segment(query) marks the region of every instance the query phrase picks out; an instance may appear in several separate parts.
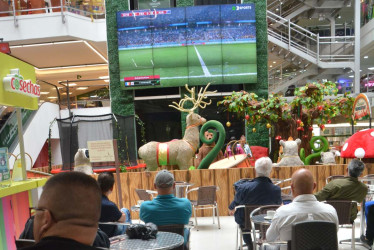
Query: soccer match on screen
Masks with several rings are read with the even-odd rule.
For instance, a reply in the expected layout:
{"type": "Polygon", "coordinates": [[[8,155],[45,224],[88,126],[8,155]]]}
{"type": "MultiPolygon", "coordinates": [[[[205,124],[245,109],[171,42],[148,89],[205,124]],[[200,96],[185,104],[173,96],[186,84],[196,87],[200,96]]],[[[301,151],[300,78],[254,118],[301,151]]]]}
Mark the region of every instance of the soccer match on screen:
{"type": "Polygon", "coordinates": [[[165,87],[188,85],[202,85],[209,82],[213,84],[226,84],[257,83],[256,35],[255,4],[242,4],[240,5],[226,5],[204,6],[149,10],[125,11],[117,12],[118,45],[121,83],[125,88],[148,87],[159,85],[165,87]]]}

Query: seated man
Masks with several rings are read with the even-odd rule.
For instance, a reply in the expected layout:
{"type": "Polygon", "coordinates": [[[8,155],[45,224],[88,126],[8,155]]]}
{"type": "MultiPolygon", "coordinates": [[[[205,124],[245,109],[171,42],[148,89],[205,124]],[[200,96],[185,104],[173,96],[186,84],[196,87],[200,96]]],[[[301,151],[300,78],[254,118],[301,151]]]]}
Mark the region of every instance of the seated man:
{"type": "MultiPolygon", "coordinates": [[[[332,200],[352,200],[361,203],[366,196],[368,189],[366,185],[358,180],[358,178],[362,173],[364,169],[364,163],[357,159],[353,159],[348,166],[348,176],[344,178],[340,179],[335,179],[330,182],[320,191],[315,194],[315,196],[319,201],[332,200]]],[[[355,221],[358,211],[356,203],[352,208],[351,215],[351,222],[355,221]]]]}
{"type": "MultiPolygon", "coordinates": [[[[191,204],[189,200],[185,198],[178,198],[174,197],[173,192],[174,187],[175,189],[174,176],[169,171],[165,170],[160,170],[157,174],[154,181],[154,186],[158,193],[158,196],[151,201],[146,201],[141,204],[140,209],[140,219],[146,223],[151,222],[159,226],[171,224],[188,224],[191,216],[192,210],[191,204]]],[[[188,229],[185,229],[185,243],[187,242],[189,231],[188,229]]]]}
{"type": "Polygon", "coordinates": [[[268,242],[279,241],[290,241],[292,237],[292,225],[297,222],[312,220],[318,220],[334,222],[338,230],[339,223],[336,211],[331,205],[317,201],[316,197],[313,195],[313,191],[316,186],[311,172],[306,169],[299,169],[292,175],[291,186],[292,194],[294,198],[291,204],[284,205],[277,209],[270,226],[266,234],[266,239],[268,242]]]}
{"type": "Polygon", "coordinates": [[[85,174],[78,172],[66,172],[55,175],[46,182],[35,212],[33,233],[36,245],[22,249],[36,249],[41,250],[46,249],[97,249],[92,247],[97,231],[100,214],[100,189],[95,179],[85,174]]]}
{"type": "MultiPolygon", "coordinates": [[[[109,172],[105,172],[98,175],[98,183],[101,189],[102,198],[101,203],[101,211],[100,222],[110,222],[131,223],[131,216],[129,210],[125,208],[119,210],[115,203],[114,203],[108,199],[108,195],[113,191],[114,182],[114,178],[113,173],[109,172]]],[[[107,225],[99,224],[100,229],[106,233],[109,238],[118,235],[124,234],[126,230],[126,225],[107,225]]]]}
{"type": "MultiPolygon", "coordinates": [[[[265,205],[280,204],[282,203],[281,196],[281,190],[279,186],[275,186],[272,182],[269,177],[272,169],[272,161],[267,157],[262,157],[255,162],[256,178],[250,181],[240,181],[235,184],[236,189],[236,193],[233,201],[229,206],[229,215],[235,215],[235,221],[239,224],[243,231],[245,226],[244,209],[239,209],[235,212],[234,208],[239,205],[265,205]]],[[[244,234],[243,237],[244,241],[248,247],[248,249],[252,249],[252,239],[250,234],[244,234]]]]}

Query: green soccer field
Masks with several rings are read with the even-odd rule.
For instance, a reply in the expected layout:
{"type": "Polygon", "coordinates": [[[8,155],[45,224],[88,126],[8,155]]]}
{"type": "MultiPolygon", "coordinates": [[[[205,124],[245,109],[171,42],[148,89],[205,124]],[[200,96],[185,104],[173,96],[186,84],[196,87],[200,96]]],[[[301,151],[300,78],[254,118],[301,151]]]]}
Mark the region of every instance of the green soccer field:
{"type": "MultiPolygon", "coordinates": [[[[136,76],[160,75],[162,87],[181,86],[185,84],[194,85],[204,85],[210,82],[213,84],[226,84],[253,83],[257,83],[257,68],[256,43],[244,44],[194,45],[189,46],[169,47],[147,49],[123,50],[119,50],[120,78],[136,76]]],[[[126,87],[127,90],[132,87],[126,87]]]]}

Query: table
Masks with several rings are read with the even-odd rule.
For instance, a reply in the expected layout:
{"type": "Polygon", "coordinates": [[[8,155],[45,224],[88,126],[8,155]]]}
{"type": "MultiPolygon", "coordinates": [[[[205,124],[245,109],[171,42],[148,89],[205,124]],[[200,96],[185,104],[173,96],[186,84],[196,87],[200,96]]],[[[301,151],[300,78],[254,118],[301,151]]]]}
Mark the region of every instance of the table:
{"type": "Polygon", "coordinates": [[[189,187],[194,185],[194,183],[182,182],[175,182],[175,196],[178,198],[187,198],[187,192],[189,187]]]}
{"type": "Polygon", "coordinates": [[[251,221],[252,220],[254,224],[269,225],[271,224],[272,220],[270,219],[266,219],[264,218],[268,215],[266,214],[258,214],[260,215],[255,215],[251,217],[251,221]]]}
{"type": "Polygon", "coordinates": [[[110,238],[111,244],[110,249],[133,250],[141,249],[144,250],[152,249],[157,250],[163,250],[172,249],[182,245],[184,242],[184,238],[180,235],[175,233],[165,232],[158,232],[156,239],[145,240],[137,239],[129,239],[127,235],[123,235],[117,236],[110,238]]]}

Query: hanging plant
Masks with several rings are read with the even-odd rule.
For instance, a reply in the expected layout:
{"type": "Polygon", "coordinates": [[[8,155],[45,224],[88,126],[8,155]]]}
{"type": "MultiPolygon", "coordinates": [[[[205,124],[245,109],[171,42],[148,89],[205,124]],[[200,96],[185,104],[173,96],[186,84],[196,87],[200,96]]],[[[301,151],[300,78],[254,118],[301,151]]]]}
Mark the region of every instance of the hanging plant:
{"type": "Polygon", "coordinates": [[[140,119],[138,115],[135,115],[136,122],[140,127],[141,142],[144,144],[148,143],[147,142],[145,138],[145,123],[140,119]]]}

